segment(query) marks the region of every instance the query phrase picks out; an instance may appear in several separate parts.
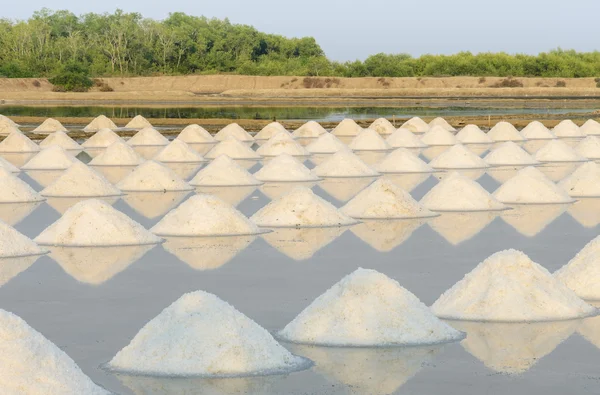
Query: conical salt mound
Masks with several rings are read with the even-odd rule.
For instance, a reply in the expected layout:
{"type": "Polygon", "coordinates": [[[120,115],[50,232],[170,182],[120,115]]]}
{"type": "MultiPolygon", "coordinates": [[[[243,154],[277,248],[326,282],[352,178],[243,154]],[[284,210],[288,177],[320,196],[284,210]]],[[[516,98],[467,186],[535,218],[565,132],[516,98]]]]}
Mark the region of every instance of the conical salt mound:
{"type": "Polygon", "coordinates": [[[430,128],[428,124],[420,118],[418,117],[414,117],[404,123],[401,127],[409,130],[414,133],[420,133],[418,134],[426,133],[430,128]]]}
{"type": "Polygon", "coordinates": [[[188,144],[183,141],[178,139],[174,139],[153,158],[154,160],[165,163],[198,163],[206,161],[201,155],[191,148],[188,144]]]}
{"type": "Polygon", "coordinates": [[[461,144],[458,144],[453,146],[432,160],[429,164],[433,169],[480,169],[489,167],[485,161],[461,144]]]}
{"type": "Polygon", "coordinates": [[[0,123],[0,135],[2,136],[6,136],[14,132],[20,132],[20,131],[17,127],[10,125],[0,123]]]}
{"type": "Polygon", "coordinates": [[[196,124],[192,124],[185,127],[179,134],[176,139],[183,141],[189,144],[195,143],[199,144],[206,143],[212,143],[217,142],[212,135],[202,127],[196,124]]]}
{"type": "Polygon", "coordinates": [[[388,150],[392,147],[382,138],[380,134],[371,128],[367,128],[361,132],[353,139],[349,145],[349,148],[355,151],[359,151],[364,150],[373,151],[388,150]]]}
{"type": "Polygon", "coordinates": [[[313,173],[320,177],[375,177],[379,175],[378,173],[366,164],[352,152],[346,149],[345,150],[341,150],[313,169],[313,173]]]}
{"type": "Polygon", "coordinates": [[[153,127],[151,123],[144,117],[140,115],[136,115],[133,119],[129,121],[125,127],[125,128],[132,129],[138,129],[151,128],[153,127]]]}
{"type": "Polygon", "coordinates": [[[299,187],[277,199],[272,201],[253,215],[250,220],[262,227],[322,227],[351,225],[358,222],[339,211],[335,206],[314,194],[312,190],[308,188],[299,187]]]}
{"type": "Polygon", "coordinates": [[[0,114],[0,124],[4,124],[9,125],[15,127],[19,127],[20,125],[16,123],[11,119],[10,118],[0,114]]]}
{"type": "Polygon", "coordinates": [[[554,277],[576,293],[579,297],[588,300],[600,300],[600,291],[597,285],[600,278],[600,244],[600,237],[597,237],[591,241],[572,259],[564,266],[554,273],[554,277]]]}
{"type": "Polygon", "coordinates": [[[138,132],[131,138],[126,142],[132,146],[161,146],[166,145],[170,142],[163,135],[152,127],[148,127],[142,129],[138,132]]]}
{"type": "Polygon", "coordinates": [[[231,137],[223,141],[222,141],[210,150],[205,156],[205,158],[210,159],[214,159],[220,155],[224,155],[228,156],[233,159],[240,159],[257,160],[262,158],[262,157],[246,145],[239,140],[233,137],[231,137]]]}
{"type": "Polygon", "coordinates": [[[254,175],[255,178],[264,182],[298,182],[319,181],[318,177],[311,173],[311,171],[299,161],[292,156],[285,154],[281,154],[268,162],[257,172],[254,175]]]}
{"type": "Polygon", "coordinates": [[[64,132],[59,130],[58,132],[54,132],[48,135],[45,139],[40,142],[39,147],[42,148],[46,148],[55,145],[59,146],[66,150],[81,150],[82,148],[81,146],[64,132]]]}
{"type": "Polygon", "coordinates": [[[22,153],[39,152],[40,150],[39,146],[22,133],[19,131],[12,131],[0,144],[0,152],[7,153],[22,153]]]}
{"type": "Polygon", "coordinates": [[[44,149],[37,154],[24,165],[22,167],[23,170],[64,170],[70,167],[74,163],[79,161],[59,146],[51,146],[44,149]]]}
{"type": "Polygon", "coordinates": [[[253,142],[255,139],[247,132],[240,126],[236,123],[231,123],[226,126],[222,129],[214,136],[215,140],[219,141],[223,141],[227,140],[232,137],[240,141],[245,142],[253,142]]]}
{"type": "Polygon", "coordinates": [[[170,169],[159,163],[152,160],[148,160],[137,167],[116,185],[118,188],[124,191],[162,192],[183,191],[193,190],[193,188],[170,169]]]}
{"type": "Polygon", "coordinates": [[[486,144],[493,143],[492,139],[476,125],[469,124],[460,130],[455,136],[457,140],[463,144],[486,144]]]}
{"type": "Polygon", "coordinates": [[[539,164],[539,162],[530,155],[527,152],[512,141],[507,141],[502,144],[485,156],[484,160],[490,165],[497,166],[527,166],[539,164]]]}
{"type": "Polygon", "coordinates": [[[456,172],[454,172],[443,179],[426,194],[420,201],[421,205],[433,211],[496,211],[506,209],[505,205],[498,201],[476,182],[456,172]]]}
{"type": "Polygon", "coordinates": [[[67,129],[57,120],[52,118],[48,118],[40,125],[33,130],[33,133],[46,134],[62,131],[60,132],[67,132],[67,129]]]}
{"type": "Polygon", "coordinates": [[[386,179],[379,179],[363,190],[340,209],[341,212],[353,218],[366,219],[396,219],[417,218],[432,217],[436,215],[419,204],[410,194],[386,179]]]}
{"type": "Polygon", "coordinates": [[[384,173],[429,173],[434,171],[429,165],[407,149],[400,148],[395,150],[388,155],[381,161],[375,164],[373,167],[377,172],[384,173]]]}
{"type": "Polygon", "coordinates": [[[104,128],[99,130],[91,137],[81,144],[82,147],[87,148],[105,148],[109,146],[118,141],[125,143],[123,139],[110,129],[104,128]]]}
{"type": "Polygon", "coordinates": [[[378,134],[383,135],[389,135],[396,131],[396,129],[387,119],[383,118],[377,118],[369,127],[369,129],[371,129],[377,132],[378,134]]]}
{"type": "Polygon", "coordinates": [[[48,227],[33,240],[39,244],[46,245],[79,247],[140,245],[155,244],[161,242],[160,238],[152,234],[142,226],[111,206],[107,203],[96,199],[90,199],[79,202],[67,210],[62,217],[48,227]]]}
{"type": "Polygon", "coordinates": [[[56,180],[40,192],[42,196],[59,197],[95,197],[118,196],[122,195],[121,191],[110,183],[106,178],[81,162],[77,162],[72,165],[56,180]]]}
{"type": "Polygon", "coordinates": [[[585,135],[580,129],[573,121],[569,120],[563,120],[557,125],[553,128],[553,134],[557,137],[581,137],[585,135]]]}
{"type": "Polygon", "coordinates": [[[575,152],[583,157],[593,160],[600,160],[600,137],[592,136],[588,136],[579,143],[575,148],[575,152]]]}
{"type": "Polygon", "coordinates": [[[440,117],[436,117],[429,123],[429,127],[432,128],[437,126],[441,127],[446,130],[452,132],[456,131],[456,129],[449,124],[444,118],[440,117]]]}
{"type": "Polygon", "coordinates": [[[268,140],[280,132],[289,135],[291,138],[291,134],[278,122],[271,122],[261,129],[254,137],[254,139],[259,140],[268,140]]]}
{"type": "Polygon", "coordinates": [[[565,320],[595,315],[597,310],[580,299],[576,294],[555,278],[542,266],[534,262],[524,253],[514,250],[506,250],[494,254],[481,263],[461,280],[443,294],[431,307],[433,313],[442,318],[463,320],[521,322],[565,320]]]}
{"type": "Polygon", "coordinates": [[[19,173],[20,171],[19,169],[10,162],[0,156],[0,167],[12,173],[19,173]]]}
{"type": "Polygon", "coordinates": [[[530,123],[525,127],[521,130],[521,134],[525,139],[532,140],[539,140],[554,139],[557,137],[544,125],[538,121],[534,121],[530,123]]]}
{"type": "Polygon", "coordinates": [[[12,227],[0,220],[0,258],[16,257],[20,257],[45,254],[46,252],[30,239],[22,234],[12,227]]]}
{"type": "Polygon", "coordinates": [[[455,145],[459,142],[454,135],[450,132],[442,127],[438,126],[434,126],[427,132],[422,136],[421,141],[429,146],[448,146],[455,145]]]}
{"type": "Polygon", "coordinates": [[[386,346],[435,344],[460,340],[464,335],[438,319],[419,299],[394,280],[376,271],[359,268],[344,278],[316,299],[282,330],[278,333],[279,337],[292,342],[328,346],[386,346]]]}
{"type": "Polygon", "coordinates": [[[592,119],[588,119],[580,128],[580,131],[586,135],[600,135],[600,123],[592,119]]]}
{"type": "Polygon", "coordinates": [[[204,168],[198,172],[194,178],[190,181],[190,185],[197,186],[257,186],[263,184],[244,168],[226,155],[220,155],[204,168]]]}
{"type": "Polygon", "coordinates": [[[540,171],[533,167],[526,167],[518,172],[516,175],[508,180],[497,189],[494,193],[495,198],[505,203],[528,204],[569,203],[574,201],[568,194],[550,180],[540,171]]]}
{"type": "Polygon", "coordinates": [[[4,168],[0,166],[0,203],[18,203],[37,202],[46,200],[36,192],[25,182],[20,179],[4,168]]]}
{"type": "Polygon", "coordinates": [[[185,294],[145,325],[125,348],[118,352],[107,366],[114,370],[157,376],[192,376],[215,377],[258,375],[289,372],[305,368],[311,365],[304,359],[293,355],[277,342],[269,332],[216,296],[202,291],[197,291],[185,294]]]}
{"type": "Polygon", "coordinates": [[[84,129],[84,131],[89,132],[93,132],[98,131],[102,129],[109,129],[113,130],[118,129],[117,125],[114,122],[104,115],[99,115],[87,125],[84,129]]]}
{"type": "Polygon", "coordinates": [[[557,185],[567,192],[571,197],[600,197],[600,165],[591,161],[583,164],[570,175],[557,185]]]}
{"type": "Polygon", "coordinates": [[[58,347],[35,330],[19,317],[7,311],[0,310],[0,338],[1,342],[0,365],[0,393],[8,395],[37,395],[50,394],[73,395],[109,395],[109,392],[94,384],[90,378],[86,376],[71,358],[58,347]]]}
{"type": "Polygon", "coordinates": [[[311,154],[288,134],[280,132],[273,136],[265,143],[257,149],[256,153],[260,155],[269,157],[276,156],[283,154],[287,154],[293,156],[308,156],[311,154]]]}
{"type": "Polygon", "coordinates": [[[317,139],[306,146],[307,151],[313,154],[328,154],[337,152],[340,150],[347,149],[347,146],[334,135],[330,133],[326,133],[318,137],[317,139]]]}
{"type": "Polygon", "coordinates": [[[304,124],[293,132],[292,136],[296,138],[316,138],[328,132],[317,122],[311,120],[304,124]]]}
{"type": "Polygon", "coordinates": [[[122,140],[118,140],[112,144],[101,153],[90,161],[88,165],[97,166],[136,166],[142,164],[145,160],[138,154],[137,154],[133,148],[122,140]]]}
{"type": "Polygon", "coordinates": [[[403,128],[399,128],[386,139],[386,142],[393,148],[426,148],[428,145],[421,141],[421,139],[414,134],[409,129],[403,128]]]}
{"type": "Polygon", "coordinates": [[[359,134],[359,133],[364,129],[358,125],[354,120],[346,118],[339,123],[332,131],[331,133],[336,136],[355,136],[359,134]]]}
{"type": "Polygon", "coordinates": [[[535,159],[541,162],[580,162],[588,160],[580,155],[572,148],[561,140],[551,140],[536,152],[535,159]]]}
{"type": "Polygon", "coordinates": [[[191,237],[200,236],[220,236],[249,235],[261,233],[258,227],[235,208],[214,196],[206,194],[198,194],[191,197],[161,219],[151,230],[153,233],[166,236],[187,236],[191,237]]]}
{"type": "Polygon", "coordinates": [[[487,134],[492,140],[496,142],[513,141],[524,141],[525,139],[519,132],[512,124],[507,122],[501,121],[496,124],[487,134]]]}

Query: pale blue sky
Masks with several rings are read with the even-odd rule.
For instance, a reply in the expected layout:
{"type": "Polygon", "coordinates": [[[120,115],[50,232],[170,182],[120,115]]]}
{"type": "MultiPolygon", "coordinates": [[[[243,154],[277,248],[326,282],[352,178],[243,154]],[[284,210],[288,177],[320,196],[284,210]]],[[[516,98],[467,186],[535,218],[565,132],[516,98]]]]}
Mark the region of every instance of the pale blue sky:
{"type": "Polygon", "coordinates": [[[305,0],[296,2],[269,0],[123,0],[119,1],[43,0],[20,0],[0,9],[0,17],[26,19],[36,10],[46,7],[53,9],[67,9],[77,14],[89,12],[111,12],[118,8],[142,13],[146,17],[162,19],[171,12],[180,11],[195,15],[223,18],[228,17],[232,22],[252,25],[262,31],[290,36],[314,36],[330,58],[340,61],[362,59],[379,52],[420,54],[427,53],[453,53],[464,50],[475,52],[496,51],[535,53],[559,47],[584,51],[599,49],[600,25],[600,0],[412,0],[372,0],[359,2],[346,0],[305,0]]]}

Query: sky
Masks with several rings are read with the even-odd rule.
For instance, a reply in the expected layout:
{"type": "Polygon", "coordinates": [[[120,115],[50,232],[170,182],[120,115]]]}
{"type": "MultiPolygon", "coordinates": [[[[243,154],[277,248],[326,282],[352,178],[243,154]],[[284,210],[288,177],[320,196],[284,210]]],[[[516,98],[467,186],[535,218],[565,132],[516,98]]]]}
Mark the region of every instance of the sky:
{"type": "Polygon", "coordinates": [[[597,21],[600,10],[600,0],[399,0],[370,0],[366,1],[346,0],[305,0],[298,2],[275,0],[125,0],[117,1],[45,0],[20,0],[0,9],[0,18],[26,19],[35,11],[45,7],[56,10],[67,9],[78,15],[89,12],[112,12],[118,8],[156,19],[162,19],[172,12],[183,12],[193,15],[221,18],[229,18],[231,22],[252,25],[261,31],[293,37],[313,36],[332,60],[342,61],[362,59],[377,53],[408,53],[415,56],[427,53],[438,54],[449,54],[462,51],[481,52],[537,53],[559,48],[586,51],[600,49],[600,25],[597,21]]]}

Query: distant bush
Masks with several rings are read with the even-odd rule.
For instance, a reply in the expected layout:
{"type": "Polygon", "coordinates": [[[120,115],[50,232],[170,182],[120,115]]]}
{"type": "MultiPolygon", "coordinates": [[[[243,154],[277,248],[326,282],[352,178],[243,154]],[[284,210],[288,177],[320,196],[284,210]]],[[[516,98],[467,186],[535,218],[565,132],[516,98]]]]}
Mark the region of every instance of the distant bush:
{"type": "Polygon", "coordinates": [[[596,86],[596,87],[600,88],[600,78],[595,78],[596,86]]]}
{"type": "Polygon", "coordinates": [[[479,84],[482,84],[486,82],[486,77],[480,77],[479,80],[479,84]]]}
{"type": "Polygon", "coordinates": [[[41,83],[37,80],[34,80],[32,83],[33,86],[37,88],[41,87],[41,83]]]}
{"type": "Polygon", "coordinates": [[[495,84],[491,85],[492,88],[508,88],[523,87],[523,83],[519,80],[512,77],[508,77],[504,79],[495,83],[495,84]]]}
{"type": "Polygon", "coordinates": [[[53,91],[60,92],[86,92],[94,85],[94,81],[89,77],[86,69],[76,64],[72,64],[64,67],[62,71],[54,77],[48,80],[50,83],[54,85],[53,91]]]}
{"type": "Polygon", "coordinates": [[[555,86],[558,87],[566,87],[567,85],[565,81],[561,80],[559,81],[557,81],[555,86]]]}

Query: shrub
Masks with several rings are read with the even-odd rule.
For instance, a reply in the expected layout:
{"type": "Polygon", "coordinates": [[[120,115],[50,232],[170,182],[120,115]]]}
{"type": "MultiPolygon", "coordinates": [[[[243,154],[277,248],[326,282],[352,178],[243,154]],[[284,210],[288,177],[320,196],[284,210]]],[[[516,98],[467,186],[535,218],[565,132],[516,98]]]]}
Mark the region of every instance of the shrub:
{"type": "Polygon", "coordinates": [[[41,83],[37,80],[34,80],[32,83],[33,86],[37,88],[41,87],[41,83]]]}
{"type": "Polygon", "coordinates": [[[115,90],[107,84],[105,83],[104,83],[99,87],[100,92],[112,92],[115,90]]]}
{"type": "Polygon", "coordinates": [[[563,80],[559,80],[561,81],[557,81],[555,86],[558,87],[566,87],[567,85],[565,81],[563,80]]]}
{"type": "Polygon", "coordinates": [[[48,81],[56,88],[63,89],[61,90],[53,89],[53,91],[57,91],[86,92],[94,85],[94,81],[89,77],[86,69],[77,64],[72,64],[65,66],[61,72],[48,81]]]}
{"type": "Polygon", "coordinates": [[[479,84],[482,84],[486,82],[486,77],[480,77],[479,80],[479,84]]]}
{"type": "Polygon", "coordinates": [[[523,87],[523,83],[519,80],[515,79],[512,77],[508,77],[490,86],[493,88],[508,88],[523,87]]]}
{"type": "Polygon", "coordinates": [[[596,87],[600,88],[600,78],[595,78],[596,86],[596,87]]]}

